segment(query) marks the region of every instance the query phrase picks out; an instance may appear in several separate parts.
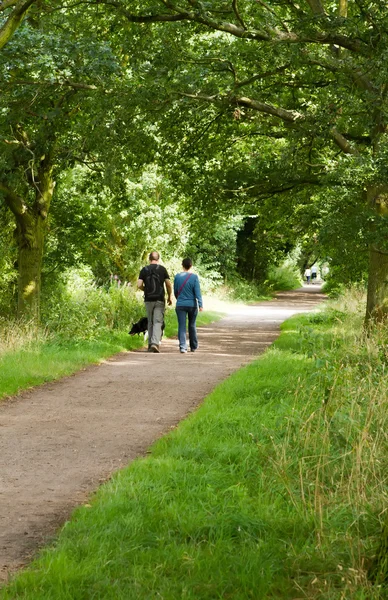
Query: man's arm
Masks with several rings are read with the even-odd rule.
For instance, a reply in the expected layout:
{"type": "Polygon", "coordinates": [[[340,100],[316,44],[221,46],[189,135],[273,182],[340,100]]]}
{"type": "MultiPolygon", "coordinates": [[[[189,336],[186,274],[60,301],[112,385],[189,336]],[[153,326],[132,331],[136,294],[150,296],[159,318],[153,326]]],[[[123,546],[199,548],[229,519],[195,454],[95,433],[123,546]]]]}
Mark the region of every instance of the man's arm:
{"type": "Polygon", "coordinates": [[[168,296],[167,299],[167,304],[170,305],[172,304],[172,285],[170,280],[169,279],[165,279],[165,282],[168,296]]]}
{"type": "Polygon", "coordinates": [[[138,279],[137,282],[137,288],[143,291],[144,289],[144,281],[142,279],[138,279]]]}

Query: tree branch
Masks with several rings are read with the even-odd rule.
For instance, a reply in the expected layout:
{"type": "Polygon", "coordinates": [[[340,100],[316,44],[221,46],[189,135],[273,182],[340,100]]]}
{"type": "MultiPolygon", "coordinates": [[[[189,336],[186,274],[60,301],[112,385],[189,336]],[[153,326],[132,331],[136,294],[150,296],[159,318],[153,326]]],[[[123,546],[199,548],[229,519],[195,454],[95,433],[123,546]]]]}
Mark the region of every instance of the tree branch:
{"type": "Polygon", "coordinates": [[[235,97],[230,100],[239,106],[244,106],[263,113],[270,114],[279,118],[284,121],[291,122],[295,122],[298,120],[304,120],[305,116],[297,111],[291,111],[254,100],[247,97],[235,97]]]}
{"type": "Polygon", "coordinates": [[[290,182],[285,182],[283,186],[276,186],[272,187],[271,184],[264,185],[261,183],[254,184],[245,188],[229,189],[224,189],[223,192],[237,194],[243,192],[247,192],[252,190],[256,190],[255,194],[259,194],[261,197],[265,197],[287,192],[296,188],[296,187],[308,185],[322,185],[322,182],[316,177],[312,177],[290,182]]]}
{"type": "Polygon", "coordinates": [[[67,86],[76,89],[92,90],[93,91],[98,89],[98,87],[94,85],[80,82],[74,82],[69,80],[59,81],[45,81],[23,80],[12,80],[5,83],[9,86],[14,85],[21,85],[44,86],[56,86],[63,87],[67,86]]]}
{"type": "Polygon", "coordinates": [[[325,13],[321,0],[307,0],[307,4],[308,4],[312,12],[315,16],[325,15],[325,13]]]}
{"type": "Polygon", "coordinates": [[[2,12],[4,11],[11,6],[14,6],[17,2],[19,0],[4,0],[4,1],[0,3],[0,12],[2,12]]]}
{"type": "Polygon", "coordinates": [[[268,25],[262,30],[248,30],[241,26],[230,22],[219,22],[210,17],[209,13],[196,11],[189,11],[173,3],[169,0],[160,0],[167,9],[171,10],[174,14],[135,15],[127,11],[119,1],[115,0],[96,0],[90,4],[96,4],[110,6],[118,10],[129,22],[144,23],[175,21],[186,20],[202,24],[211,29],[228,33],[236,37],[274,43],[300,44],[307,43],[314,43],[326,45],[334,45],[345,48],[354,52],[360,52],[362,48],[361,40],[357,39],[353,39],[344,35],[323,31],[317,33],[316,35],[306,36],[299,35],[288,31],[282,31],[268,25]]]}
{"type": "Polygon", "coordinates": [[[272,14],[274,15],[277,20],[281,23],[283,27],[286,32],[290,32],[284,22],[280,19],[276,12],[270,7],[262,0],[256,0],[257,3],[261,5],[272,14]]]}
{"type": "Polygon", "coordinates": [[[346,139],[343,135],[338,132],[334,127],[331,131],[332,136],[335,142],[342,151],[343,152],[347,154],[357,155],[359,154],[358,150],[353,147],[346,139]]]}
{"type": "Polygon", "coordinates": [[[9,1],[8,6],[15,6],[13,10],[8,18],[5,22],[0,29],[0,49],[7,43],[21,23],[25,15],[30,7],[36,0],[18,0],[14,4],[13,0],[9,1]]]}
{"type": "Polygon", "coordinates": [[[291,111],[254,100],[247,97],[225,96],[219,96],[217,95],[209,96],[198,94],[190,94],[181,92],[179,95],[185,97],[191,98],[195,100],[200,100],[215,104],[229,104],[237,106],[243,106],[263,113],[270,114],[279,118],[284,121],[291,122],[295,122],[298,120],[304,120],[305,116],[301,113],[295,111],[291,111]]]}
{"type": "Polygon", "coordinates": [[[237,5],[237,0],[232,0],[232,7],[235,14],[237,20],[240,24],[242,27],[242,28],[246,30],[247,28],[244,23],[239,13],[239,11],[237,5]]]}
{"type": "Polygon", "coordinates": [[[287,64],[272,71],[265,72],[263,73],[259,73],[245,80],[238,82],[237,82],[235,87],[236,89],[242,87],[246,86],[252,83],[257,80],[266,78],[280,73],[287,69],[290,65],[290,63],[287,64]]]}
{"type": "Polygon", "coordinates": [[[15,217],[20,218],[27,214],[28,209],[22,198],[12,191],[8,186],[1,182],[0,183],[0,193],[2,193],[5,199],[6,204],[15,216],[15,217]]]}

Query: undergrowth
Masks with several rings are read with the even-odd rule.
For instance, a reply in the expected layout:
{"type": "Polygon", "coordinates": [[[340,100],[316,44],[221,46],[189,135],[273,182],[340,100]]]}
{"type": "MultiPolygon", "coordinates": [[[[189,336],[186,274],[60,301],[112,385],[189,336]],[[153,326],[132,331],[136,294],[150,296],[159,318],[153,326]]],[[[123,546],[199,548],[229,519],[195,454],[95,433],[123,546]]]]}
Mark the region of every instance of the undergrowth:
{"type": "Polygon", "coordinates": [[[383,567],[376,566],[375,557],[380,544],[387,503],[388,443],[387,328],[379,327],[368,338],[361,332],[361,314],[345,312],[340,304],[324,312],[291,318],[284,326],[281,337],[263,357],[230,377],[207,398],[200,409],[152,447],[151,454],[117,473],[85,506],[79,508],[64,526],[56,542],[0,593],[2,600],[13,598],[56,600],[80,599],[148,600],[152,598],[203,600],[219,598],[257,599],[383,600],[386,596],[383,567]]]}

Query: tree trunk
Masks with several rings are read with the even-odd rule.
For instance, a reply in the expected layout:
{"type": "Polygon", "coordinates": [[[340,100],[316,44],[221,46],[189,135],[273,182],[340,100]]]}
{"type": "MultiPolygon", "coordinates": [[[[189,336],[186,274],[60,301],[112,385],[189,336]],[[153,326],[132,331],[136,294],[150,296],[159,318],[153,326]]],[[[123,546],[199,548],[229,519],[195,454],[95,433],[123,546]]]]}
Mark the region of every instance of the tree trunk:
{"type": "Polygon", "coordinates": [[[38,321],[39,317],[41,282],[41,274],[43,251],[45,228],[44,220],[39,216],[31,216],[22,223],[18,222],[17,229],[18,253],[18,316],[38,321]]]}
{"type": "Polygon", "coordinates": [[[5,184],[0,181],[0,191],[4,196],[6,203],[14,215],[16,222],[16,235],[18,246],[18,316],[38,321],[39,317],[41,282],[41,275],[44,241],[46,230],[46,223],[55,184],[52,178],[52,164],[49,155],[43,158],[36,172],[36,177],[32,181],[35,192],[35,198],[32,204],[25,200],[5,184]]]}
{"type": "Polygon", "coordinates": [[[366,322],[381,322],[388,317],[388,253],[382,252],[371,247],[370,251],[367,304],[366,315],[366,322]]]}
{"type": "MultiPolygon", "coordinates": [[[[368,282],[367,307],[366,312],[366,326],[373,322],[380,322],[388,318],[388,248],[382,248],[375,246],[370,246],[370,252],[368,282]]],[[[376,211],[377,218],[387,218],[388,212],[388,200],[385,188],[370,188],[367,192],[369,205],[376,211]]]]}

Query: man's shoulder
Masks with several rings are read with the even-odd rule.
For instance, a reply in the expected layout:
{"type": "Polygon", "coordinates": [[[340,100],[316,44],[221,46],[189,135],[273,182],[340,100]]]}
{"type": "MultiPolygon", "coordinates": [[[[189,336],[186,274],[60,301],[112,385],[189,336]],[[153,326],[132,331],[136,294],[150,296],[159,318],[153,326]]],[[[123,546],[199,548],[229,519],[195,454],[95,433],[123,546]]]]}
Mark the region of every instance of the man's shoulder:
{"type": "Polygon", "coordinates": [[[169,279],[169,277],[168,273],[166,269],[163,265],[155,264],[149,264],[151,265],[144,266],[141,270],[139,275],[139,279],[141,279],[144,277],[149,276],[149,275],[152,271],[157,272],[159,276],[162,275],[164,279],[169,279]]]}
{"type": "Polygon", "coordinates": [[[169,279],[169,275],[166,268],[164,266],[160,265],[158,265],[159,268],[165,279],[169,279]]]}
{"type": "Polygon", "coordinates": [[[144,266],[140,271],[139,275],[139,279],[142,279],[142,275],[144,277],[147,273],[147,266],[144,266]]]}

